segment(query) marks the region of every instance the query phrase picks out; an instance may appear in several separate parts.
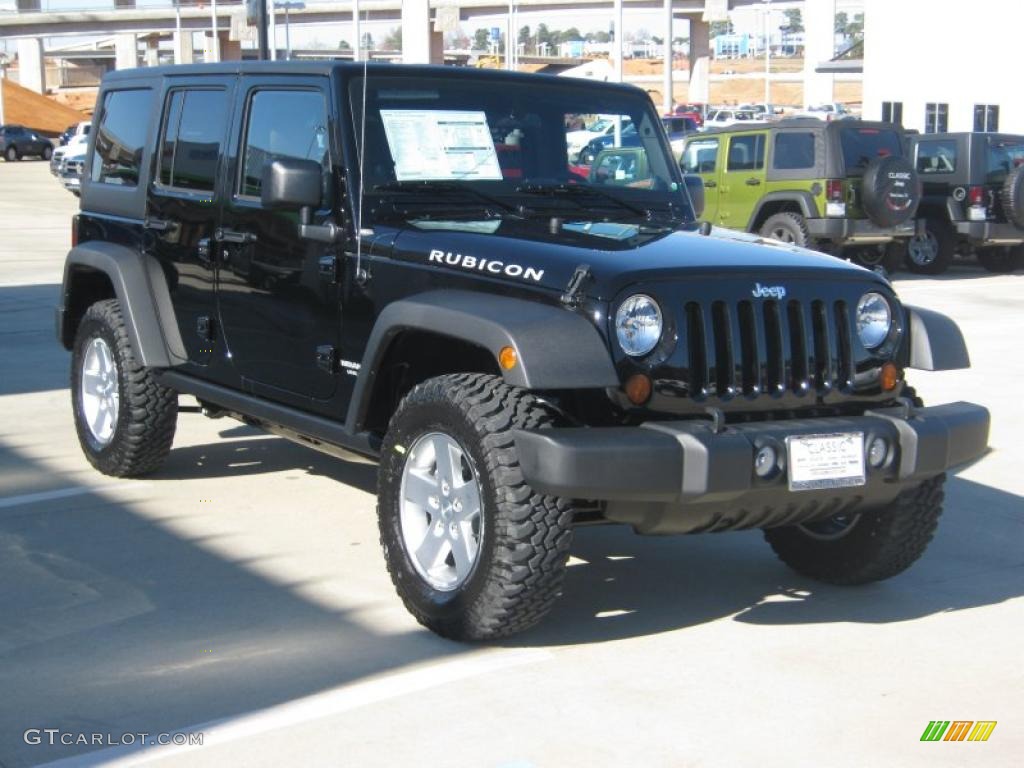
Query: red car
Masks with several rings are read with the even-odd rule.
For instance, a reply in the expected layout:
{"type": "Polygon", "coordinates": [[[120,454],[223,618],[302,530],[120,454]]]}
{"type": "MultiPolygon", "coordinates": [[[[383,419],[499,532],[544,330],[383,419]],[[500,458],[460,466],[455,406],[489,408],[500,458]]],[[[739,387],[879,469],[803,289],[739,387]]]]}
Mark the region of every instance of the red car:
{"type": "Polygon", "coordinates": [[[678,104],[674,108],[671,116],[682,117],[688,117],[692,119],[697,123],[698,127],[703,127],[704,123],[704,117],[706,105],[702,104],[678,104]]]}

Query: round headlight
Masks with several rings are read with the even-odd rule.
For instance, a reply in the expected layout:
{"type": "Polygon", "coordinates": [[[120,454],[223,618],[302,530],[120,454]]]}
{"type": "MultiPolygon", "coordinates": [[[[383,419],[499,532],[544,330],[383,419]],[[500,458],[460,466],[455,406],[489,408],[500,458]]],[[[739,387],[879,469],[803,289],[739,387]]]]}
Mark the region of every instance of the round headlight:
{"type": "Polygon", "coordinates": [[[657,345],[662,333],[662,316],[659,306],[651,297],[638,293],[626,299],[619,307],[615,317],[615,325],[618,342],[627,355],[637,357],[647,354],[657,345]]]}
{"type": "Polygon", "coordinates": [[[866,349],[873,349],[881,345],[889,335],[892,322],[892,313],[888,301],[880,293],[870,292],[863,295],[858,302],[856,310],[856,324],[858,336],[866,349]]]}

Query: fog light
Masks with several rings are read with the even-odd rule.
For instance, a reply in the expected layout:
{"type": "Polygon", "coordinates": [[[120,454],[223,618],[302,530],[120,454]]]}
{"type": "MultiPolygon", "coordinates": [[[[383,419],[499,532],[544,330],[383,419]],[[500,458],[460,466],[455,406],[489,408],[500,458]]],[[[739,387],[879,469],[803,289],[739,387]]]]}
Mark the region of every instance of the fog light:
{"type": "Polygon", "coordinates": [[[885,462],[888,455],[889,448],[888,443],[884,438],[876,437],[870,443],[868,449],[868,461],[871,466],[875,468],[881,467],[885,462]]]}
{"type": "Polygon", "coordinates": [[[755,473],[758,477],[765,478],[769,476],[775,471],[777,462],[777,453],[774,447],[768,445],[764,445],[757,451],[754,461],[754,469],[755,473]]]}
{"type": "Polygon", "coordinates": [[[634,374],[625,382],[625,391],[629,400],[635,405],[643,405],[649,400],[652,390],[652,383],[650,378],[643,374],[634,374]]]}

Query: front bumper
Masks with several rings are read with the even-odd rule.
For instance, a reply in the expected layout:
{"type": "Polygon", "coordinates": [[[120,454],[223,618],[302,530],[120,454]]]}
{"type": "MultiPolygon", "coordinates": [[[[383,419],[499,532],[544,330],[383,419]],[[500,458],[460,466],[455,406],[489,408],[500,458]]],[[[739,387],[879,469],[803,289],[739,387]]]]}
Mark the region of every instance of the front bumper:
{"type": "Polygon", "coordinates": [[[568,428],[516,432],[515,440],[524,477],[533,488],[545,494],[603,502],[607,519],[632,525],[642,533],[676,533],[785,525],[827,517],[841,510],[881,506],[892,500],[903,488],[980,457],[986,451],[990,417],[983,406],[960,402],[908,411],[901,407],[878,409],[860,416],[820,418],[734,424],[717,433],[709,422],[648,422],[638,427],[568,428]],[[754,454],[761,445],[769,442],[785,457],[785,438],[792,435],[863,431],[866,447],[874,437],[884,437],[892,448],[881,468],[866,467],[866,485],[791,492],[784,465],[774,477],[760,478],[754,472],[754,454]]]}
{"type": "Polygon", "coordinates": [[[807,229],[813,238],[843,244],[860,244],[883,243],[899,238],[908,238],[913,236],[915,227],[913,219],[893,227],[879,227],[868,219],[838,218],[806,218],[807,229]]]}
{"type": "Polygon", "coordinates": [[[1017,228],[1013,223],[988,221],[956,221],[955,225],[958,234],[965,237],[972,245],[1015,245],[1024,243],[1024,229],[1017,228]]]}

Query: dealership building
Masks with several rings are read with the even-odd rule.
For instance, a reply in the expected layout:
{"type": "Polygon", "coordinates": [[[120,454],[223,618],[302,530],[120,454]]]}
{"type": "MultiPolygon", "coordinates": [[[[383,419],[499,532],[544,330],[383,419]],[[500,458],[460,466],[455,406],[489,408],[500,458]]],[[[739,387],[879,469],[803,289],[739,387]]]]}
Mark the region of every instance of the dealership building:
{"type": "Polygon", "coordinates": [[[901,0],[864,0],[865,26],[865,54],[863,62],[863,118],[892,120],[923,133],[950,131],[994,131],[1024,134],[1024,98],[1019,84],[1024,7],[1022,0],[930,0],[926,3],[901,0]]]}

